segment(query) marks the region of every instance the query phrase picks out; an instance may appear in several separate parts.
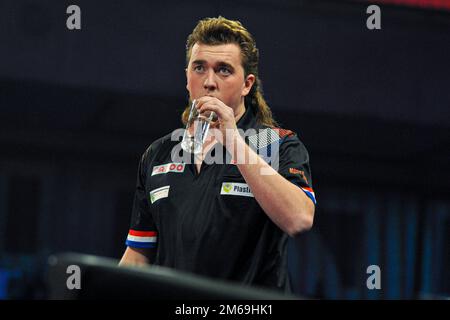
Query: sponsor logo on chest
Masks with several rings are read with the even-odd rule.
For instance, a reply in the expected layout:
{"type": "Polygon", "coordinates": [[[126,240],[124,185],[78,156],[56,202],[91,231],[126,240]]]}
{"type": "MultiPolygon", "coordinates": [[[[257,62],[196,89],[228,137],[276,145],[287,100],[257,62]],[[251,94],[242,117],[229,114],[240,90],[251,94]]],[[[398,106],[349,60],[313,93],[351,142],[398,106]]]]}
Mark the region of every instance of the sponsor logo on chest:
{"type": "Polygon", "coordinates": [[[221,191],[220,195],[233,195],[250,197],[254,197],[248,185],[244,183],[223,182],[222,184],[221,191]]]}
{"type": "Polygon", "coordinates": [[[157,166],[154,166],[152,172],[152,176],[160,174],[165,174],[171,172],[179,173],[183,173],[185,168],[185,164],[183,163],[170,163],[166,164],[157,166]]]}
{"type": "Polygon", "coordinates": [[[170,186],[166,186],[150,191],[150,200],[152,204],[158,200],[163,198],[167,198],[169,195],[170,186]]]}

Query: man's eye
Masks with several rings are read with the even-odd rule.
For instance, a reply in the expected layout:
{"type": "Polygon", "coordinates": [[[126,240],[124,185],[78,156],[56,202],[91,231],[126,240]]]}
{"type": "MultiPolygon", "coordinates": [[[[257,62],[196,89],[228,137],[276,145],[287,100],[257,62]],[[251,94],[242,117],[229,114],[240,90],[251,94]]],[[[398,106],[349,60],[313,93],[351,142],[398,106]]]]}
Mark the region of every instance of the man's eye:
{"type": "Polygon", "coordinates": [[[204,67],[201,65],[198,65],[194,66],[194,71],[198,72],[202,72],[204,71],[204,67]]]}
{"type": "Polygon", "coordinates": [[[228,68],[224,67],[220,67],[219,69],[219,73],[223,74],[224,75],[230,75],[231,73],[231,72],[228,68]]]}

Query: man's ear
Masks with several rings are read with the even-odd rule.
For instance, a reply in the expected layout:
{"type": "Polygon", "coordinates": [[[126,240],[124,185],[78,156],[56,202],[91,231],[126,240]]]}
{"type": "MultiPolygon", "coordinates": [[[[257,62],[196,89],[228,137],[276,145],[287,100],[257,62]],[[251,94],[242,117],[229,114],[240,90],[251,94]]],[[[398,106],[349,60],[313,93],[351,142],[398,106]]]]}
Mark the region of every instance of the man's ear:
{"type": "Polygon", "coordinates": [[[247,96],[250,91],[256,80],[256,79],[255,75],[251,74],[249,74],[248,76],[247,74],[245,81],[244,80],[244,85],[242,91],[242,96],[247,96]]]}

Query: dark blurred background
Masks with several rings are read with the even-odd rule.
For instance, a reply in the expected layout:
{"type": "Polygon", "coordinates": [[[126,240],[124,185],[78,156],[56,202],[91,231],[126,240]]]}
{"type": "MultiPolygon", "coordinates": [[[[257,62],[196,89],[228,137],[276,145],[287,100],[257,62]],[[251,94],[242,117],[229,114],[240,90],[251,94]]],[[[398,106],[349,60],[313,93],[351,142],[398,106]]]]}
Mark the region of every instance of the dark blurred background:
{"type": "Polygon", "coordinates": [[[1,0],[0,5],[0,299],[45,298],[45,261],[48,254],[66,251],[80,252],[119,259],[124,251],[134,190],[137,165],[142,153],[153,140],[181,126],[180,115],[187,102],[184,71],[186,38],[200,18],[220,15],[241,21],[255,36],[260,52],[260,75],[267,100],[282,126],[297,132],[310,152],[314,188],[318,202],[314,228],[289,242],[290,258],[289,265],[294,292],[312,298],[408,299],[446,297],[450,296],[450,166],[450,1],[381,1],[381,30],[369,30],[366,26],[368,1],[346,1],[243,0],[237,1],[99,1],[1,0]],[[68,30],[66,9],[71,3],[81,7],[81,30],[68,30]],[[381,268],[381,290],[370,290],[366,288],[367,267],[374,264],[381,268]]]}

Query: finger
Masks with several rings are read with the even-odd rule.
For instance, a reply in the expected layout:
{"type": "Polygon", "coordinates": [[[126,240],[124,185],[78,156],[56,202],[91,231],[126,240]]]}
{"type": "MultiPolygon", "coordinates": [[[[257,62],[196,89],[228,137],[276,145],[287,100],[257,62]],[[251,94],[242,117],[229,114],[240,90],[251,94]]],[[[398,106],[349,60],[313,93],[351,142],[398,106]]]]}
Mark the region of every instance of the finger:
{"type": "Polygon", "coordinates": [[[200,111],[199,109],[199,116],[201,117],[212,121],[213,120],[217,120],[217,114],[213,110],[209,110],[205,104],[200,111]]]}
{"type": "Polygon", "coordinates": [[[214,120],[210,122],[210,128],[212,128],[219,129],[220,125],[220,123],[217,118],[214,122],[214,120]]]}
{"type": "Polygon", "coordinates": [[[214,112],[219,119],[223,116],[223,111],[224,111],[222,106],[217,104],[213,102],[206,102],[198,109],[200,114],[204,115],[209,116],[210,112],[214,112]]]}
{"type": "Polygon", "coordinates": [[[200,109],[202,105],[214,99],[216,99],[216,98],[208,96],[203,96],[197,99],[196,100],[196,108],[199,109],[200,109]]]}

